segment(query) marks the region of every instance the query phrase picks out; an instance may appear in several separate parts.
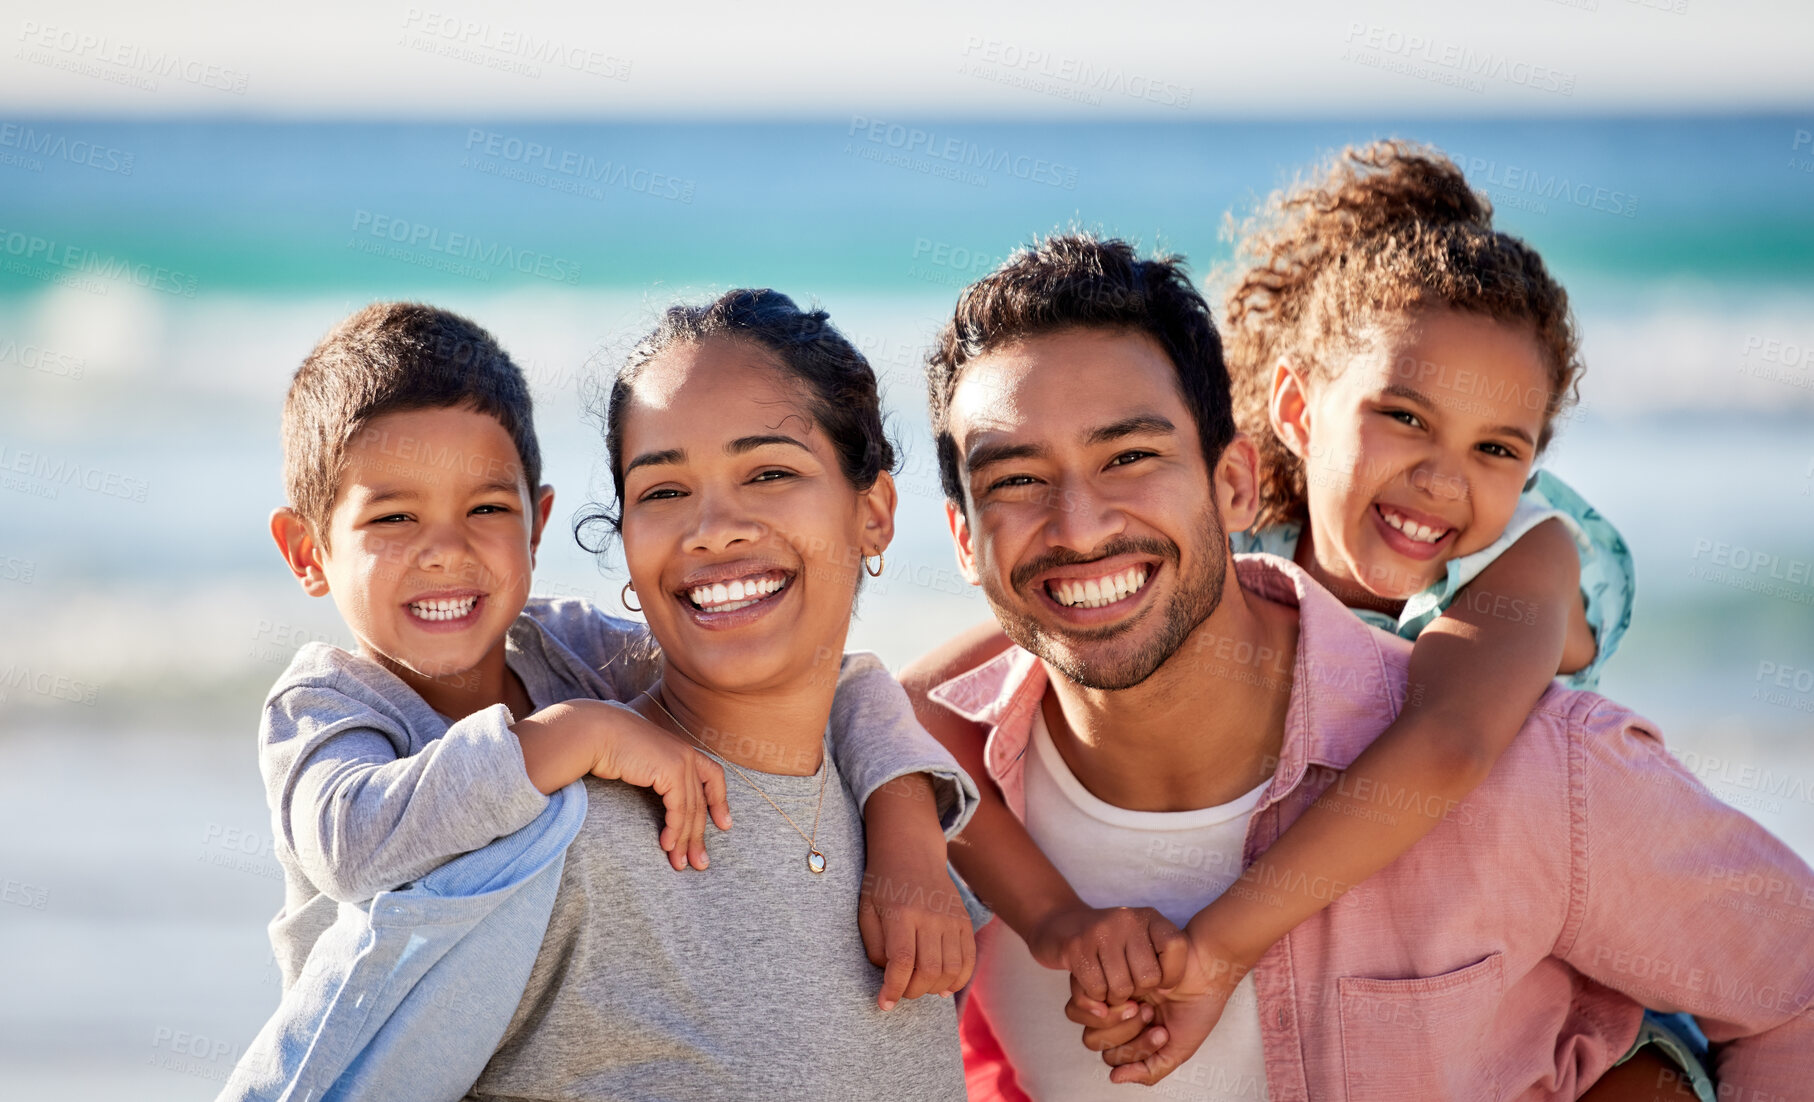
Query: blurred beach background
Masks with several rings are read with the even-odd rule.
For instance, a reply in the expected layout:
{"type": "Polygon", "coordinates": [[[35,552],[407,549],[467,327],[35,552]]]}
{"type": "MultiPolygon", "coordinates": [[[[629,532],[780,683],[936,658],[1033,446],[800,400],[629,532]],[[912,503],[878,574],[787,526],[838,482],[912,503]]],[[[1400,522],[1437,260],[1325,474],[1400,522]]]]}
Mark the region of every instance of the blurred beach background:
{"type": "MultiPolygon", "coordinates": [[[[1586,341],[1582,402],[1544,461],[1619,525],[1638,563],[1637,615],[1601,690],[1658,721],[1673,751],[1717,793],[1814,858],[1814,105],[1804,84],[1741,95],[1720,84],[1648,102],[1606,88],[1670,86],[1630,57],[1547,53],[1548,69],[1479,68],[1405,41],[1435,9],[1370,22],[1330,7],[1315,63],[1336,75],[1312,104],[1251,106],[1184,59],[1119,62],[1121,44],[1027,51],[1058,33],[1023,22],[977,31],[954,14],[924,60],[938,96],[795,96],[775,118],[758,118],[762,92],[726,78],[718,112],[588,111],[570,95],[539,115],[518,87],[593,78],[607,91],[641,88],[653,47],[613,46],[538,57],[489,30],[450,38],[417,7],[377,19],[388,55],[430,77],[390,100],[308,99],[335,81],[331,53],[301,90],[259,101],[259,67],[213,45],[160,75],[142,52],[201,40],[187,25],[88,49],[44,12],[22,16],[0,129],[0,935],[0,1095],[9,1098],[209,1098],[277,999],[265,927],[282,900],[254,747],[262,695],[302,642],[351,643],[331,604],[304,597],[273,552],[265,516],[283,500],[277,418],[290,372],[336,320],[373,299],[419,298],[472,315],[496,335],[531,377],[556,518],[537,571],[537,592],[585,596],[619,612],[620,560],[588,556],[569,534],[574,510],[610,490],[591,404],[596,382],[668,302],[758,284],[822,305],[879,369],[903,458],[899,537],[861,605],[851,641],[897,665],[988,611],[952,563],[925,419],[921,358],[959,290],[1035,234],[1082,226],[1183,255],[1210,282],[1232,253],[1223,223],[1342,144],[1398,135],[1441,146],[1495,202],[1501,226],[1533,243],[1569,289],[1586,341]]],[[[1721,42],[1700,4],[1502,4],[1541,26],[1622,20],[1595,48],[1640,52],[1645,33],[1721,42]]],[[[1428,32],[1465,45],[1495,42],[1483,24],[1428,32]]],[[[1814,38],[1806,16],[1764,12],[1804,45],[1814,38]]],[[[863,86],[850,64],[826,79],[863,86]]]]}

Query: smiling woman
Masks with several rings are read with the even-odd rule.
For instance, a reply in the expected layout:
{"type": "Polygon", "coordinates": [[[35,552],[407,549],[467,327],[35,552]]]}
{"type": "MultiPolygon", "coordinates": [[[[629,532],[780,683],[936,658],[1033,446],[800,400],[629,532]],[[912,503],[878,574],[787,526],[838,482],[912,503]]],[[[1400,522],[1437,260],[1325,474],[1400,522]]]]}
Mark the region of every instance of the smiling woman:
{"type": "Polygon", "coordinates": [[[706,307],[675,307],[636,349],[613,386],[605,424],[617,501],[581,517],[581,528],[604,522],[620,536],[631,580],[661,654],[661,680],[634,703],[643,715],[724,762],[738,827],[713,835],[711,872],[683,885],[649,876],[649,856],[623,839],[646,828],[647,804],[624,786],[588,782],[586,817],[567,854],[548,929],[519,1008],[474,1092],[481,1097],[562,1097],[959,1099],[965,1088],[951,1002],[917,998],[884,1011],[874,996],[883,975],[853,922],[868,868],[860,810],[827,747],[827,723],[864,558],[882,554],[893,534],[893,449],[883,433],[874,373],[821,312],[807,312],[773,291],[733,291],[706,307]],[[812,1041],[804,1048],[774,1044],[778,1032],[754,1025],[812,1041]]]}

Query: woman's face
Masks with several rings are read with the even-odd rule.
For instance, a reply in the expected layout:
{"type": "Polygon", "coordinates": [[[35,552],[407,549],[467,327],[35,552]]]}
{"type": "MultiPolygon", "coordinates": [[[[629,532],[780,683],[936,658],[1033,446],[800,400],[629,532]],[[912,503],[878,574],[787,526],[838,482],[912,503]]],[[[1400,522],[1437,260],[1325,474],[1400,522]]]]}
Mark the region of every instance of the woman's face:
{"type": "Polygon", "coordinates": [[[885,471],[870,490],[859,494],[842,474],[832,442],[807,414],[805,385],[791,378],[768,351],[745,340],[717,336],[698,343],[675,345],[647,364],[635,383],[622,416],[623,498],[622,537],[633,589],[673,674],[718,691],[748,691],[791,686],[820,677],[835,684],[863,558],[885,549],[891,537],[895,487],[885,471]]]}
{"type": "Polygon", "coordinates": [[[1509,522],[1532,466],[1550,397],[1549,373],[1530,329],[1442,308],[1424,312],[1400,332],[1379,334],[1333,378],[1311,383],[1306,396],[1301,379],[1274,379],[1273,429],[1304,460],[1315,571],[1344,599],[1365,595],[1384,601],[1401,601],[1443,577],[1447,560],[1485,548],[1500,536],[1509,522]]]}

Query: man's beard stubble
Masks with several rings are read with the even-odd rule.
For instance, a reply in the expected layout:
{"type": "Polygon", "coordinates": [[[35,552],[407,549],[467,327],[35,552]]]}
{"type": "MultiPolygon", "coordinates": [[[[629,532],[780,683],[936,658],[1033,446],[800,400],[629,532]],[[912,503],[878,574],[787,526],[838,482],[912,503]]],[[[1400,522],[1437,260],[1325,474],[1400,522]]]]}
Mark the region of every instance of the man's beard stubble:
{"type": "Polygon", "coordinates": [[[1006,636],[1081,687],[1113,692],[1138,686],[1158,671],[1186,642],[1197,627],[1218,608],[1223,595],[1229,543],[1212,502],[1197,529],[1208,537],[1196,558],[1201,568],[1188,577],[1182,573],[1180,548],[1169,539],[1118,537],[1087,554],[1055,549],[1013,569],[1009,579],[1013,594],[1002,594],[990,580],[984,582],[984,592],[1006,636]],[[1159,557],[1179,578],[1175,594],[1163,608],[1150,608],[1132,621],[1093,631],[1055,633],[1019,608],[1033,577],[1053,568],[1097,561],[1128,552],[1159,557]],[[1118,641],[1144,630],[1151,635],[1130,654],[1105,653],[1118,641]],[[1155,614],[1162,618],[1156,630],[1147,625],[1155,614]]]}

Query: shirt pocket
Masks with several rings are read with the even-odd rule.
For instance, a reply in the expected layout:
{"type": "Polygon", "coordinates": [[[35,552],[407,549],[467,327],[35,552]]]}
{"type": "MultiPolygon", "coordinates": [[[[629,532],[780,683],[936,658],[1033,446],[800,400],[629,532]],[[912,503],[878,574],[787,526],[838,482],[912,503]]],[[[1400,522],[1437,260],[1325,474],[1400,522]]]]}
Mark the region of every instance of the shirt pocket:
{"type": "Polygon", "coordinates": [[[1494,1048],[1489,1035],[1503,994],[1503,953],[1496,952],[1473,964],[1435,977],[1390,980],[1340,976],[1337,985],[1346,1097],[1351,1100],[1456,1099],[1472,1102],[1502,1097],[1489,1060],[1494,1048]]]}

